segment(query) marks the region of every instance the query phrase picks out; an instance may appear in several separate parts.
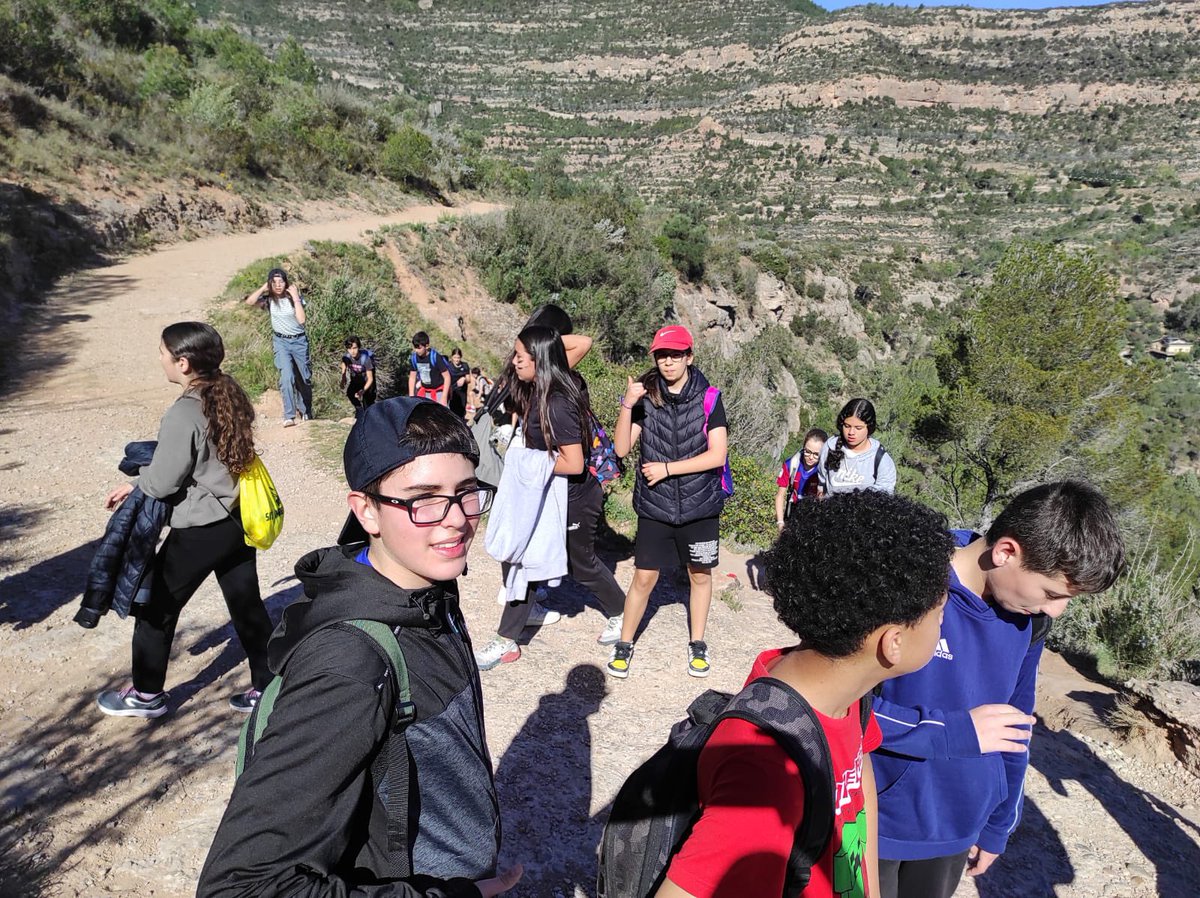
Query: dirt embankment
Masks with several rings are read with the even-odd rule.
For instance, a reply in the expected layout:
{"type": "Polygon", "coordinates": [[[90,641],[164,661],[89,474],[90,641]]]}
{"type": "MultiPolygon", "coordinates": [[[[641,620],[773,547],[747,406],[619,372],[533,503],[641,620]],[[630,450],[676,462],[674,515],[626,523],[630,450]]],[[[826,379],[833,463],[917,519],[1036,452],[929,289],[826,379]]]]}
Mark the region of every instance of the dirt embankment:
{"type": "MultiPolygon", "coordinates": [[[[227,697],[248,685],[244,662],[215,584],[206,582],[183,614],[168,679],[174,712],[157,722],[105,718],[94,707],[94,693],[128,680],[130,625],[108,617],[92,632],[71,623],[87,564],[107,517],[101,504],[126,440],[150,437],[176,390],[164,382],[155,356],[159,330],[172,321],[200,316],[231,274],[255,258],[296,249],[309,239],[351,239],[388,221],[436,219],[443,208],[410,209],[390,219],[358,218],[205,239],[166,248],[76,277],[51,296],[52,314],[28,350],[35,375],[19,393],[0,399],[0,797],[0,895],[189,896],[229,793],[239,718],[226,707],[227,697]]],[[[594,851],[608,802],[627,773],[659,744],[690,699],[703,688],[737,689],[757,649],[788,642],[764,595],[751,587],[750,559],[727,554],[717,572],[722,583],[740,582],[732,601],[715,601],[709,631],[715,670],[709,681],[694,681],[684,673],[686,632],[681,582],[667,576],[656,592],[631,679],[618,684],[602,674],[606,652],[594,643],[602,615],[571,587],[554,591],[547,601],[568,616],[533,639],[521,660],[484,676],[487,723],[504,813],[504,861],[525,863],[527,874],[513,894],[543,898],[594,895],[594,851]]],[[[959,896],[1193,896],[1200,862],[1200,786],[1195,776],[1174,760],[1123,747],[1100,712],[1112,694],[1050,656],[1042,686],[1043,721],[1034,737],[1024,822],[1000,862],[978,884],[963,882],[959,896]]],[[[306,550],[332,542],[344,515],[344,484],[312,444],[342,438],[344,425],[324,421],[285,430],[278,425],[278,396],[267,393],[260,406],[258,441],[287,506],[287,525],[277,546],[260,556],[260,581],[273,616],[298,593],[290,565],[306,550]]],[[[477,542],[463,586],[465,612],[476,640],[487,639],[499,613],[494,598],[499,572],[477,542]]],[[[617,577],[629,582],[629,560],[617,558],[617,577]]]]}

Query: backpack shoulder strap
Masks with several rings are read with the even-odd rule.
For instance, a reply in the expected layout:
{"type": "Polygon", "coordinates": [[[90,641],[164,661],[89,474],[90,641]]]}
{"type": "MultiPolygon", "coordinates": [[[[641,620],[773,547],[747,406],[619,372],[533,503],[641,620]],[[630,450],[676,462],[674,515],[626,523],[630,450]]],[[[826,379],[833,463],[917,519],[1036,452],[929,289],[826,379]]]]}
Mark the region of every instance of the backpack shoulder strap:
{"type": "Polygon", "coordinates": [[[355,628],[367,635],[389,664],[385,676],[393,676],[396,686],[396,697],[386,751],[380,751],[372,765],[372,774],[376,784],[386,784],[387,794],[386,801],[388,849],[397,876],[411,876],[411,860],[408,849],[410,774],[410,753],[404,729],[415,719],[415,706],[412,702],[410,684],[405,660],[394,631],[382,622],[358,619],[333,625],[346,629],[355,628]]]}
{"type": "Polygon", "coordinates": [[[1053,625],[1053,619],[1045,614],[1037,614],[1032,617],[1030,646],[1040,641],[1044,641],[1048,635],[1053,625]]]}
{"type": "Polygon", "coordinates": [[[714,386],[710,386],[706,389],[703,404],[706,428],[709,417],[715,408],[717,400],[720,396],[720,390],[714,386]]]}
{"type": "Polygon", "coordinates": [[[808,882],[811,868],[823,855],[832,835],[834,794],[830,748],[819,721],[809,703],[791,687],[776,678],[765,677],[753,681],[734,698],[718,719],[739,718],[749,721],[772,736],[797,765],[804,783],[804,802],[803,817],[788,860],[784,895],[799,894],[808,882]]]}
{"type": "Polygon", "coordinates": [[[877,449],[874,460],[873,475],[874,480],[878,480],[879,473],[882,460],[887,454],[886,449],[880,444],[877,449]]]}

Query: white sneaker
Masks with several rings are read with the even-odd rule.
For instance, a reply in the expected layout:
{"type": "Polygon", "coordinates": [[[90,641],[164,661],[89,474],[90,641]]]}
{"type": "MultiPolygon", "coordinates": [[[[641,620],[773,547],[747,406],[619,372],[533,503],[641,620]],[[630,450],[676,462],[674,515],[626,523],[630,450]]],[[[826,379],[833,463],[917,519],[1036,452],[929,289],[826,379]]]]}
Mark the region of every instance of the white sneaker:
{"type": "Polygon", "coordinates": [[[612,645],[619,641],[623,625],[623,613],[616,616],[608,618],[605,626],[601,633],[597,638],[597,643],[601,645],[612,645]]]}
{"type": "Polygon", "coordinates": [[[492,669],[502,663],[514,662],[520,658],[521,654],[520,648],[515,641],[498,636],[474,654],[478,670],[484,671],[492,669]]]}
{"type": "Polygon", "coordinates": [[[559,612],[546,608],[534,600],[532,609],[526,624],[527,627],[540,627],[553,624],[561,620],[561,615],[559,612]]]}

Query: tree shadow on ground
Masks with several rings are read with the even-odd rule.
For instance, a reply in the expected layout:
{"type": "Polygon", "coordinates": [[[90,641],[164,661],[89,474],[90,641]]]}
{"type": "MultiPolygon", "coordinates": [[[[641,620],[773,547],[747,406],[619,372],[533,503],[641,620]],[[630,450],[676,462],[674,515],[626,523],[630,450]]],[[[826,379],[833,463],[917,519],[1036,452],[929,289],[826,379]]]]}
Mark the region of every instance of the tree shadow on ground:
{"type": "Polygon", "coordinates": [[[519,862],[525,866],[524,878],[508,895],[538,898],[573,894],[577,884],[590,893],[595,877],[594,853],[580,854],[578,846],[598,846],[604,818],[592,816],[592,733],[587,719],[598,710],[607,690],[606,676],[596,665],[580,664],[569,670],[562,691],[541,696],[539,704],[513,740],[497,767],[496,780],[503,817],[504,844],[501,860],[502,868],[519,862]]]}
{"type": "MultiPolygon", "coordinates": [[[[78,863],[78,852],[86,846],[88,853],[123,844],[125,829],[151,806],[179,795],[186,799],[189,779],[213,763],[214,753],[236,742],[242,717],[216,703],[186,705],[189,699],[245,660],[236,639],[200,674],[173,690],[172,713],[153,721],[105,717],[95,706],[95,694],[89,690],[45,706],[31,705],[19,736],[8,736],[0,748],[0,894],[32,897],[56,894],[56,873],[78,863]],[[86,831],[79,828],[79,809],[101,807],[97,797],[102,791],[110,795],[103,818],[89,821],[86,831]]],[[[271,598],[273,607],[293,591],[288,590],[271,598]]]]}
{"type": "Polygon", "coordinates": [[[1032,744],[1031,763],[1048,781],[1052,789],[1060,795],[1067,795],[1072,782],[1086,789],[1109,817],[1119,825],[1156,872],[1158,894],[1165,896],[1195,895],[1195,872],[1200,866],[1200,829],[1166,801],[1125,781],[1085,743],[1066,730],[1051,733],[1039,724],[1032,744]],[[1038,745],[1051,741],[1053,745],[1038,745]]]}

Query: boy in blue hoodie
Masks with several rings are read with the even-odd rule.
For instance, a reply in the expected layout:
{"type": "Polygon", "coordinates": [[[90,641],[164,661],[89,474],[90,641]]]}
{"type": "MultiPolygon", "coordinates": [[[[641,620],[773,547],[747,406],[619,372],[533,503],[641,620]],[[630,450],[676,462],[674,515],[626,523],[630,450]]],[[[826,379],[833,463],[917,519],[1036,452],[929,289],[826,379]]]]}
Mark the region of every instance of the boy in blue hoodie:
{"type": "Polygon", "coordinates": [[[1105,496],[1086,484],[1068,481],[1041,485],[1014,498],[984,536],[968,531],[953,531],[957,547],[951,560],[949,597],[933,661],[919,671],[885,682],[874,709],[883,734],[882,747],[872,755],[879,794],[880,887],[883,898],[947,898],[954,892],[966,866],[970,876],[982,875],[1003,851],[1020,818],[1038,666],[1050,620],[1060,615],[1075,594],[1103,592],[1113,584],[1124,565],[1123,539],[1105,496]]]}

